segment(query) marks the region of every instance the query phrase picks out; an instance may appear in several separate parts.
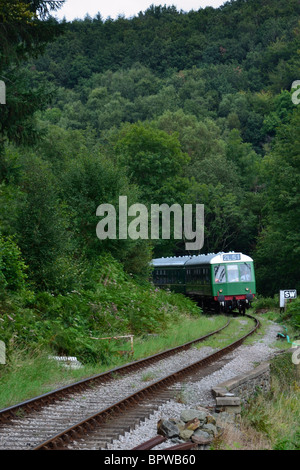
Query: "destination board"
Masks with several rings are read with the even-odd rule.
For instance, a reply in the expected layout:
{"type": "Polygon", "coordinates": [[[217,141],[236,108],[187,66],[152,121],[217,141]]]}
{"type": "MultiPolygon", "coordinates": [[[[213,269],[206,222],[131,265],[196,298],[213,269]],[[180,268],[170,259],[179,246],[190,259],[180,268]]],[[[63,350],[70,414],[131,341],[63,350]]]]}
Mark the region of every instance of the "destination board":
{"type": "Polygon", "coordinates": [[[224,254],[223,257],[223,261],[236,261],[241,259],[241,255],[238,253],[232,253],[228,254],[224,254]]]}

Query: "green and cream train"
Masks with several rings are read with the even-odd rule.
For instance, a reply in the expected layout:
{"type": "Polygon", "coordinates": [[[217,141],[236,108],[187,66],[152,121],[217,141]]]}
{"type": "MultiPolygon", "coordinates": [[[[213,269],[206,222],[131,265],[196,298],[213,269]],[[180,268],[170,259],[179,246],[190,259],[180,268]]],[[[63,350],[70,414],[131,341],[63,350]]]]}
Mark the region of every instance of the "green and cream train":
{"type": "Polygon", "coordinates": [[[153,282],[157,287],[164,288],[168,288],[173,291],[182,293],[197,300],[202,307],[219,311],[229,312],[238,309],[240,313],[244,314],[246,309],[250,307],[256,292],[255,274],[254,270],[253,259],[248,256],[241,253],[231,252],[223,253],[201,255],[152,259],[153,275],[153,282]]]}

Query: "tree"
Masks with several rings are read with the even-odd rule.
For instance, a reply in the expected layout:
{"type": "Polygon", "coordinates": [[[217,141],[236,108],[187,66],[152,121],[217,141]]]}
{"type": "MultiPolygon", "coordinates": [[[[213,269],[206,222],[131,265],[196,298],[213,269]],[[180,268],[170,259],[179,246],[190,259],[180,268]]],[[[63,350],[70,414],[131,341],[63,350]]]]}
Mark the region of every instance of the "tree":
{"type": "MultiPolygon", "coordinates": [[[[159,202],[156,198],[166,182],[171,182],[174,177],[183,175],[183,171],[189,160],[188,156],[182,152],[180,144],[176,134],[170,135],[163,131],[139,122],[131,125],[124,125],[120,132],[119,137],[115,146],[115,151],[118,156],[120,163],[126,167],[132,183],[137,184],[142,193],[144,202],[153,203],[159,202]]],[[[166,203],[169,201],[161,201],[166,203]]]]}
{"type": "Polygon", "coordinates": [[[47,43],[57,35],[57,23],[50,19],[48,23],[43,21],[49,19],[51,12],[56,10],[62,6],[65,0],[48,1],[44,0],[0,0],[0,38],[2,47],[1,54],[1,64],[0,73],[12,62],[16,63],[29,57],[35,56],[41,52],[47,43]]]}
{"type": "Polygon", "coordinates": [[[32,154],[27,154],[22,163],[23,169],[23,174],[20,184],[22,191],[22,198],[18,212],[18,216],[15,223],[15,230],[17,241],[25,261],[28,266],[28,275],[30,280],[38,289],[63,290],[69,287],[66,271],[66,266],[63,266],[63,259],[70,255],[70,245],[67,232],[68,220],[59,199],[58,187],[51,169],[48,164],[32,154]]]}
{"type": "Polygon", "coordinates": [[[244,142],[238,129],[232,129],[228,135],[226,141],[226,157],[229,162],[233,162],[238,170],[239,179],[241,184],[244,189],[254,191],[258,184],[258,177],[260,168],[261,158],[253,149],[251,144],[247,142],[244,142]]]}
{"type": "Polygon", "coordinates": [[[18,1],[14,0],[0,0],[0,41],[1,45],[0,56],[0,79],[5,82],[7,91],[7,104],[1,108],[0,125],[0,158],[3,151],[3,144],[6,139],[18,142],[32,138],[34,134],[32,118],[35,111],[40,108],[49,95],[43,86],[34,88],[26,71],[19,72],[21,62],[40,54],[48,42],[54,39],[61,30],[60,26],[57,21],[50,17],[50,13],[60,7],[65,1],[27,0],[18,1]]]}
{"type": "Polygon", "coordinates": [[[264,158],[264,179],[266,183],[264,218],[264,227],[259,237],[255,253],[257,269],[259,291],[267,295],[273,294],[284,288],[300,288],[299,279],[300,249],[300,171],[300,141],[299,137],[300,115],[299,105],[294,111],[289,122],[278,128],[272,151],[264,158]]]}
{"type": "Polygon", "coordinates": [[[25,264],[22,258],[21,252],[19,248],[15,242],[11,237],[6,237],[0,236],[0,293],[2,293],[6,290],[16,291],[21,289],[25,287],[26,276],[25,272],[26,268],[25,264]]]}
{"type": "Polygon", "coordinates": [[[127,196],[128,207],[133,204],[139,202],[139,193],[136,187],[129,182],[124,169],[119,165],[114,163],[104,155],[98,152],[89,151],[89,153],[78,155],[76,159],[70,160],[59,178],[61,189],[61,198],[65,205],[69,221],[68,232],[72,242],[72,251],[75,258],[85,259],[90,264],[97,262],[98,257],[110,252],[116,259],[124,263],[125,269],[132,273],[139,274],[148,272],[148,265],[151,255],[151,248],[147,240],[119,239],[117,230],[116,239],[98,239],[95,228],[100,220],[96,215],[97,207],[103,204],[111,204],[116,210],[116,227],[119,227],[119,195],[127,196]]]}
{"type": "Polygon", "coordinates": [[[204,245],[201,252],[204,253],[234,250],[241,251],[241,244],[240,239],[248,229],[248,218],[246,210],[233,192],[230,191],[220,183],[214,185],[210,183],[198,183],[192,180],[190,183],[187,200],[200,204],[204,204],[204,218],[205,222],[204,237],[204,245]]]}

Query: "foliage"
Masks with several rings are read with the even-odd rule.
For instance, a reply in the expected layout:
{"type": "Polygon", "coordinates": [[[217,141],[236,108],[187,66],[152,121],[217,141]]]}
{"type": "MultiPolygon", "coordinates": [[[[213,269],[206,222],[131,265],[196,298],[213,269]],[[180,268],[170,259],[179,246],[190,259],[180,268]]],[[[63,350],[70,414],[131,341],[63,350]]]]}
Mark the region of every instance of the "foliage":
{"type": "Polygon", "coordinates": [[[8,238],[0,237],[0,293],[2,293],[6,290],[16,291],[21,289],[25,287],[25,282],[27,277],[25,273],[26,269],[25,263],[22,258],[21,252],[19,248],[13,240],[9,236],[8,238]]]}
{"type": "MultiPolygon", "coordinates": [[[[152,204],[205,204],[205,232],[203,252],[241,251],[254,256],[258,292],[269,298],[285,287],[299,289],[299,131],[300,108],[292,100],[291,84],[299,77],[299,2],[295,0],[234,0],[216,9],[210,7],[185,13],[173,7],[153,6],[131,19],[103,20],[101,16],[60,23],[50,16],[63,2],[0,0],[1,78],[7,84],[7,105],[1,106],[0,127],[0,270],[4,336],[10,342],[49,346],[56,350],[80,355],[86,360],[106,360],[111,344],[101,345],[90,338],[126,332],[151,332],[166,328],[171,317],[186,309],[193,314],[195,306],[169,293],[154,291],[147,282],[150,273],[149,262],[152,257],[186,254],[183,240],[98,240],[96,208],[104,202],[119,208],[119,196],[126,194],[129,206],[135,203],[152,204]]],[[[299,325],[298,313],[292,309],[291,314],[295,327],[299,325]]]]}
{"type": "Polygon", "coordinates": [[[9,350],[13,347],[20,347],[25,343],[29,349],[35,349],[42,346],[51,349],[56,354],[76,356],[85,363],[98,361],[104,363],[108,360],[110,354],[115,354],[114,347],[107,341],[101,341],[94,338],[131,334],[141,335],[163,331],[170,322],[179,321],[182,316],[188,315],[199,315],[200,309],[191,301],[181,296],[156,289],[146,281],[141,284],[134,281],[131,276],[125,273],[121,264],[116,261],[110,256],[103,256],[98,259],[98,263],[90,273],[93,283],[93,289],[87,290],[74,290],[65,294],[54,295],[48,292],[26,293],[20,297],[14,297],[12,304],[8,299],[4,299],[1,306],[2,314],[2,321],[0,327],[0,335],[9,346],[9,350]]]}
{"type": "Polygon", "coordinates": [[[49,99],[49,92],[42,85],[34,87],[29,78],[30,73],[24,70],[20,73],[19,65],[21,61],[27,60],[32,57],[37,57],[43,50],[48,42],[54,39],[61,31],[61,26],[48,16],[63,4],[64,0],[51,1],[37,0],[33,1],[29,0],[18,1],[14,0],[0,0],[0,40],[1,44],[0,57],[0,79],[4,81],[9,91],[6,106],[1,110],[0,123],[0,159],[4,140],[8,138],[12,141],[29,141],[34,137],[33,115],[42,105],[47,103],[49,99]]]}
{"type": "Polygon", "coordinates": [[[268,310],[275,311],[279,309],[279,297],[280,296],[276,295],[272,298],[273,297],[264,297],[258,294],[252,303],[252,305],[255,310],[255,311],[259,311],[260,309],[264,309],[268,310]]]}
{"type": "Polygon", "coordinates": [[[296,430],[292,436],[288,439],[286,438],[282,438],[278,439],[278,440],[274,446],[274,450],[299,450],[300,448],[300,431],[296,430]]]}
{"type": "Polygon", "coordinates": [[[298,298],[294,300],[288,303],[287,302],[286,314],[290,319],[292,325],[295,329],[300,330],[300,299],[298,298]]]}
{"type": "Polygon", "coordinates": [[[242,413],[243,421],[247,423],[268,438],[273,450],[299,450],[299,401],[298,397],[299,393],[299,388],[296,382],[296,377],[295,366],[292,367],[292,359],[290,353],[285,353],[274,358],[271,362],[271,385],[269,393],[259,393],[252,399],[242,413]]]}
{"type": "Polygon", "coordinates": [[[266,199],[264,210],[266,214],[264,227],[259,238],[255,253],[258,275],[263,280],[262,293],[273,292],[286,288],[282,283],[282,277],[285,283],[299,289],[299,284],[298,268],[300,260],[299,255],[299,235],[300,231],[299,222],[299,172],[300,168],[299,163],[299,139],[300,109],[298,106],[289,117],[289,121],[278,128],[274,141],[273,150],[264,158],[263,173],[267,182],[265,191],[266,199]]]}
{"type": "Polygon", "coordinates": [[[154,129],[141,123],[129,125],[125,125],[120,132],[121,136],[117,140],[115,147],[116,154],[120,156],[120,161],[124,164],[133,183],[142,188],[144,200],[149,201],[151,196],[156,201],[159,190],[162,190],[162,186],[173,180],[176,175],[180,176],[182,171],[188,160],[187,156],[182,152],[179,142],[175,135],[170,135],[163,131],[154,129]]]}
{"type": "Polygon", "coordinates": [[[263,2],[255,0],[246,1],[238,0],[229,2],[217,10],[210,7],[186,13],[177,11],[175,7],[152,6],[132,19],[119,18],[115,21],[108,19],[104,22],[99,14],[93,19],[88,17],[83,20],[75,20],[67,25],[64,39],[47,50],[47,63],[42,58],[38,65],[44,68],[50,76],[66,87],[73,88],[81,81],[81,77],[105,71],[129,68],[135,61],[147,66],[160,75],[167,75],[170,70],[182,71],[196,65],[212,72],[212,88],[227,92],[238,91],[248,80],[252,90],[260,91],[263,86],[271,80],[279,92],[284,85],[284,80],[295,78],[287,74],[292,73],[293,55],[297,49],[292,43],[293,32],[297,26],[299,11],[299,3],[295,0],[290,1],[288,5],[281,0],[263,2]],[[290,65],[283,76],[283,69],[286,64],[290,65]],[[275,71],[282,72],[275,79],[275,71]],[[262,71],[259,75],[255,73],[258,68],[262,71]],[[87,35],[91,40],[86,41],[87,35]]]}

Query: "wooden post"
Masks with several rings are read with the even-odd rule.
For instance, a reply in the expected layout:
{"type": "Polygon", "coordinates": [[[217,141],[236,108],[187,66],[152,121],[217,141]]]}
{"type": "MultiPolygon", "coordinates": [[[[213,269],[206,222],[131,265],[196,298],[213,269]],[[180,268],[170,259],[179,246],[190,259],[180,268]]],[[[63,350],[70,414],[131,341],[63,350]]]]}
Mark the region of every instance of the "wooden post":
{"type": "Polygon", "coordinates": [[[135,354],[134,353],[133,343],[133,339],[134,335],[122,335],[124,336],[119,336],[105,337],[101,338],[91,337],[91,339],[98,340],[108,340],[115,339],[117,340],[123,338],[130,338],[131,346],[131,355],[135,354]]]}

